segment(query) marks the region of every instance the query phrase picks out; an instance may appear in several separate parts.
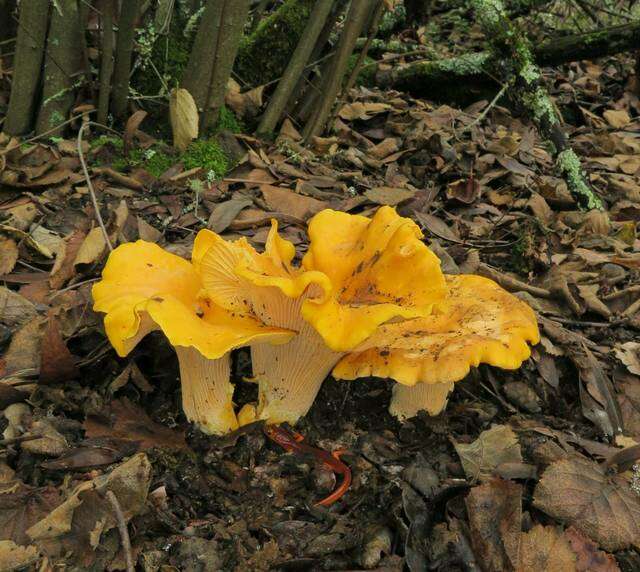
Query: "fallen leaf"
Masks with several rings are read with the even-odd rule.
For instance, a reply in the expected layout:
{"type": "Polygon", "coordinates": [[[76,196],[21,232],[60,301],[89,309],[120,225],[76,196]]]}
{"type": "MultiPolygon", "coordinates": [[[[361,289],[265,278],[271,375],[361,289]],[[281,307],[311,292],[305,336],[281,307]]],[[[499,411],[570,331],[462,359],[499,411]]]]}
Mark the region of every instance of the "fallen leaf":
{"type": "Polygon", "coordinates": [[[305,220],[326,207],[325,203],[316,199],[298,194],[292,190],[264,184],[259,186],[266,203],[271,210],[305,220]]]}
{"type": "Polygon", "coordinates": [[[252,205],[253,201],[250,199],[238,197],[227,201],[217,204],[211,213],[210,217],[207,224],[207,228],[217,233],[223,232],[234,220],[243,209],[252,205]]]}
{"type": "Polygon", "coordinates": [[[0,569],[4,572],[8,572],[16,570],[21,570],[31,565],[36,563],[40,556],[37,548],[31,545],[27,546],[20,546],[9,540],[0,541],[0,569]]]}
{"type": "Polygon", "coordinates": [[[390,187],[382,186],[384,187],[375,187],[364,192],[365,196],[372,202],[376,204],[394,206],[399,204],[414,197],[415,193],[412,191],[407,189],[390,187]]]}
{"type": "Polygon", "coordinates": [[[498,425],[481,433],[477,440],[469,444],[455,443],[455,448],[460,458],[466,475],[471,479],[481,479],[490,477],[497,467],[504,463],[522,463],[522,457],[519,443],[516,435],[511,428],[505,425],[498,425]]]}
{"type": "Polygon", "coordinates": [[[343,119],[348,120],[352,120],[356,119],[365,120],[371,119],[375,115],[385,112],[392,109],[391,105],[383,103],[367,102],[356,102],[352,103],[346,104],[339,110],[338,115],[343,119]]]}
{"type": "Polygon", "coordinates": [[[9,274],[13,269],[18,259],[19,254],[17,244],[13,239],[0,236],[0,275],[9,274]]]}
{"type": "Polygon", "coordinates": [[[162,237],[162,232],[158,230],[154,227],[145,221],[142,217],[139,216],[135,219],[137,220],[138,234],[139,238],[146,241],[155,243],[159,241],[162,237]]]}
{"type": "Polygon", "coordinates": [[[60,331],[59,321],[55,316],[51,315],[44,333],[42,344],[39,381],[44,384],[50,384],[64,382],[78,378],[79,374],[75,364],[75,360],[65,344],[60,331]]]}
{"type": "Polygon", "coordinates": [[[173,142],[174,146],[181,151],[185,151],[193,139],[197,139],[198,135],[199,115],[196,103],[189,91],[183,88],[175,88],[171,90],[169,107],[170,121],[173,134],[173,142]]]}
{"type": "Polygon", "coordinates": [[[606,110],[603,114],[603,116],[609,125],[617,129],[624,127],[630,123],[631,119],[629,115],[626,111],[622,110],[606,110]]]}
{"type": "Polygon", "coordinates": [[[132,455],[140,450],[140,442],[129,439],[120,439],[112,437],[88,438],[62,453],[58,458],[41,462],[40,466],[47,470],[70,471],[86,470],[113,464],[120,461],[124,458],[132,455]]]}
{"type": "Polygon", "coordinates": [[[83,242],[79,248],[73,263],[76,266],[82,264],[91,264],[96,262],[101,256],[107,247],[104,235],[100,227],[96,225],[86,236],[83,242]]]}
{"type": "Polygon", "coordinates": [[[471,204],[478,198],[480,191],[480,183],[474,178],[468,178],[464,179],[460,179],[447,185],[446,194],[449,199],[453,199],[463,204],[471,204]]]}
{"type": "Polygon", "coordinates": [[[41,358],[40,359],[41,342],[47,320],[44,318],[39,319],[32,319],[22,326],[13,336],[4,357],[5,361],[6,372],[10,373],[26,371],[36,372],[40,364],[41,358]]]}
{"type": "Polygon", "coordinates": [[[613,556],[598,549],[597,545],[573,527],[569,527],[564,534],[577,558],[576,569],[577,572],[621,572],[613,556]]]}
{"type": "Polygon", "coordinates": [[[146,111],[140,109],[133,113],[128,119],[126,123],[123,139],[123,153],[127,158],[133,146],[134,138],[139,126],[147,115],[146,111]]]}
{"type": "Polygon", "coordinates": [[[71,549],[79,559],[81,568],[86,569],[95,557],[94,550],[100,542],[100,538],[118,524],[111,504],[104,494],[110,490],[119,502],[125,522],[142,511],[146,503],[151,477],[151,466],[148,459],[144,453],[140,453],[114,468],[111,472],[79,484],[64,502],[43,519],[31,526],[26,532],[33,542],[45,553],[57,553],[71,549]]]}
{"type": "Polygon", "coordinates": [[[629,341],[622,344],[614,350],[616,356],[627,368],[633,374],[640,376],[640,342],[629,341]]]}
{"type": "Polygon", "coordinates": [[[570,546],[568,541],[558,528],[550,526],[535,525],[530,531],[521,535],[520,556],[517,572],[577,572],[576,557],[570,546]]]}
{"type": "Polygon", "coordinates": [[[19,326],[29,321],[37,314],[35,306],[29,301],[21,295],[14,292],[3,286],[0,286],[0,324],[10,327],[19,326]]]}
{"type": "Polygon", "coordinates": [[[52,289],[59,289],[70,279],[77,273],[74,264],[75,259],[80,248],[83,243],[86,236],[83,232],[76,230],[69,237],[65,238],[64,246],[61,245],[60,251],[51,270],[50,275],[49,284],[52,289]]]}
{"type": "Polygon", "coordinates": [[[483,569],[489,572],[514,569],[519,560],[519,546],[521,526],[522,510],[521,504],[522,486],[510,481],[494,478],[486,483],[472,488],[465,501],[468,515],[472,543],[476,554],[482,554],[481,564],[483,569]]]}
{"type": "Polygon", "coordinates": [[[143,448],[162,447],[177,449],[183,449],[187,447],[182,433],[171,429],[155,422],[138,406],[126,399],[113,401],[99,416],[95,415],[87,417],[83,425],[88,437],[114,437],[120,439],[128,439],[140,442],[143,448]]]}
{"type": "Polygon", "coordinates": [[[640,498],[629,488],[629,483],[624,477],[616,475],[608,475],[605,468],[582,457],[574,457],[553,462],[545,471],[536,488],[533,502],[535,507],[552,517],[571,525],[609,551],[617,551],[633,546],[640,547],[640,498]]]}

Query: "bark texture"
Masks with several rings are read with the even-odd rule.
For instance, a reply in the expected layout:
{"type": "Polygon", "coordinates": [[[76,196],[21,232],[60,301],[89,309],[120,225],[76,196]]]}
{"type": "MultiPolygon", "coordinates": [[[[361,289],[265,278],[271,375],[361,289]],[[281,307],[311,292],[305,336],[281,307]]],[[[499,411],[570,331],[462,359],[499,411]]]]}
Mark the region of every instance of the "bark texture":
{"type": "Polygon", "coordinates": [[[116,119],[123,120],[127,114],[127,110],[132,53],[134,44],[135,28],[140,9],[140,0],[127,0],[122,2],[118,24],[118,31],[116,45],[115,63],[113,77],[112,112],[116,119]]]}
{"type": "Polygon", "coordinates": [[[235,59],[245,23],[248,15],[249,0],[208,0],[190,56],[189,62],[183,76],[182,86],[191,93],[201,114],[200,129],[202,133],[217,122],[219,110],[223,104],[226,87],[235,59]]]}
{"type": "Polygon", "coordinates": [[[546,88],[541,74],[535,62],[531,47],[524,33],[511,23],[501,0],[472,0],[477,18],[497,58],[501,60],[507,81],[512,84],[510,95],[527,113],[536,125],[542,137],[552,143],[557,168],[565,180],[568,188],[577,203],[586,210],[603,209],[603,203],[590,186],[582,171],[579,158],[571,148],[546,88]]]}
{"type": "Polygon", "coordinates": [[[285,109],[288,101],[297,84],[298,78],[302,75],[304,68],[307,64],[333,5],[333,0],[318,0],[314,7],[304,32],[282,78],[281,78],[258,127],[258,134],[264,134],[273,132],[285,109]]]}
{"type": "Polygon", "coordinates": [[[46,132],[55,135],[60,135],[63,130],[62,124],[68,119],[68,115],[75,99],[75,90],[82,81],[83,60],[82,47],[82,35],[84,31],[80,24],[78,4],[76,0],[58,0],[57,6],[51,10],[51,21],[48,34],[44,66],[44,76],[42,97],[36,125],[36,133],[41,134],[46,132]]]}
{"type": "Polygon", "coordinates": [[[19,24],[14,61],[14,68],[12,86],[9,105],[3,130],[10,135],[17,135],[26,133],[31,129],[38,91],[47,30],[49,7],[49,0],[32,0],[28,2],[21,2],[19,18],[19,24]]]}
{"type": "Polygon", "coordinates": [[[101,51],[98,106],[97,119],[99,123],[106,123],[108,114],[111,89],[111,82],[114,64],[114,33],[113,28],[114,22],[115,4],[115,0],[102,0],[100,7],[102,12],[102,34],[101,51]]]}

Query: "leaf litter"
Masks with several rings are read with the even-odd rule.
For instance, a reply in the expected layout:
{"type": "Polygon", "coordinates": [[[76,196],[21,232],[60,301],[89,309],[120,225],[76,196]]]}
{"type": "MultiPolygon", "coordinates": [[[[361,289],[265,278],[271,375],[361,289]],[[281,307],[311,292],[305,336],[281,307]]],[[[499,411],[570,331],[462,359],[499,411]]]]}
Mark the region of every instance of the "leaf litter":
{"type": "MultiPolygon", "coordinates": [[[[97,223],[73,140],[26,143],[1,135],[0,242],[0,430],[0,569],[47,562],[84,569],[116,569],[124,563],[114,510],[105,496],[107,489],[116,494],[129,529],[134,556],[146,570],[206,564],[223,570],[312,569],[444,570],[595,571],[635,570],[640,566],[640,498],[633,488],[635,444],[640,440],[640,287],[640,244],[636,229],[640,218],[639,101],[623,84],[632,61],[622,58],[571,64],[549,74],[556,106],[574,111],[567,123],[573,145],[584,159],[590,181],[609,203],[607,214],[580,212],[554,169],[546,146],[523,120],[498,104],[476,123],[488,101],[462,109],[365,87],[354,89],[338,110],[334,131],[303,148],[297,126],[287,119],[274,144],[247,135],[232,137],[241,154],[233,170],[217,181],[177,164],[158,177],[141,166],[117,170],[109,144],[92,146],[99,133],[88,135],[84,151],[110,240],[115,244],[144,238],[187,257],[196,231],[205,226],[225,236],[263,244],[272,217],[300,252],[307,248],[303,224],[318,210],[330,208],[369,215],[380,205],[392,205],[418,223],[449,273],[472,272],[490,277],[528,302],[539,316],[544,338],[528,364],[517,372],[476,369],[457,387],[444,414],[434,418],[420,416],[401,426],[385,412],[391,389],[386,380],[326,381],[317,402],[299,428],[307,440],[329,449],[344,448],[354,481],[344,500],[329,510],[312,507],[310,501],[334,486],[330,475],[302,458],[284,454],[266,442],[259,427],[245,427],[230,439],[214,439],[191,430],[181,412],[177,368],[170,349],[160,336],[150,335],[126,361],[116,358],[91,307],[90,289],[107,254],[107,242],[97,223]],[[628,462],[610,465],[606,459],[625,450],[628,462]]],[[[263,87],[251,92],[229,91],[226,104],[249,117],[261,113],[263,87]]],[[[179,101],[174,117],[177,140],[182,147],[196,134],[189,102],[179,101]]],[[[124,140],[129,150],[150,147],[142,109],[129,120],[124,140]]],[[[255,388],[239,381],[251,374],[242,350],[235,359],[236,402],[255,400],[255,388]]]]}

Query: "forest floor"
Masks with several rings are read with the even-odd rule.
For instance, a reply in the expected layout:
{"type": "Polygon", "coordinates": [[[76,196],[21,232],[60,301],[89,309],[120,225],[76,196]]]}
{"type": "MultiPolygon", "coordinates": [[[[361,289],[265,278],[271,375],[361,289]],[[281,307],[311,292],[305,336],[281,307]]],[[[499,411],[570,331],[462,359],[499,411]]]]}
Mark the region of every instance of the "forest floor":
{"type": "MultiPolygon", "coordinates": [[[[608,204],[608,214],[579,212],[554,170],[551,155],[533,128],[499,103],[486,112],[487,99],[464,109],[413,99],[406,94],[358,88],[339,109],[336,132],[308,149],[299,146],[293,125],[287,124],[273,145],[246,135],[230,136],[240,163],[222,179],[207,183],[205,175],[178,163],[156,177],[136,162],[122,168],[120,139],[89,127],[82,147],[112,242],[119,243],[144,238],[188,257],[196,231],[207,225],[227,238],[246,236],[256,247],[263,247],[271,218],[279,220],[283,235],[303,253],[306,247],[305,220],[324,207],[369,215],[380,205],[392,205],[418,223],[448,273],[483,273],[526,300],[537,311],[543,336],[530,361],[514,373],[482,366],[457,385],[445,413],[399,423],[387,413],[392,382],[375,378],[342,383],[328,378],[308,416],[296,428],[308,442],[326,450],[347,449],[343,459],[353,471],[353,484],[342,500],[327,509],[313,504],[336,486],[331,472],[303,456],[285,453],[254,425],[225,438],[213,438],[192,430],[181,412],[177,365],[173,350],[158,333],[147,337],[128,358],[119,360],[104,336],[101,317],[92,312],[90,290],[107,257],[106,245],[95,218],[75,139],[0,140],[0,412],[4,440],[0,442],[0,556],[50,569],[61,562],[76,570],[119,570],[126,566],[114,509],[101,490],[114,490],[128,523],[132,554],[142,570],[405,570],[631,571],[640,569],[640,470],[633,471],[640,440],[640,207],[640,99],[631,59],[623,57],[571,64],[545,75],[591,182],[608,204]]],[[[249,374],[247,352],[240,350],[234,360],[235,400],[239,405],[256,399],[256,387],[241,380],[249,374]]],[[[132,122],[124,138],[126,147],[149,150],[154,140],[132,122]]]]}

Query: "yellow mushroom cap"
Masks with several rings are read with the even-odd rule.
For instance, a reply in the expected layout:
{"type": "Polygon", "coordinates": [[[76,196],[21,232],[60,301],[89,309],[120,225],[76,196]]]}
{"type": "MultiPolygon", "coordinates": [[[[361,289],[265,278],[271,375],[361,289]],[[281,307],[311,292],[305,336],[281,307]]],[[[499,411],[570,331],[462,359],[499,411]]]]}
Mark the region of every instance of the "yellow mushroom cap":
{"type": "Polygon", "coordinates": [[[466,376],[471,368],[483,363],[506,369],[517,369],[530,355],[529,343],[536,344],[539,340],[539,332],[534,312],[528,305],[506,291],[489,279],[472,275],[446,276],[448,291],[446,299],[436,305],[431,316],[384,325],[355,351],[342,358],[333,371],[334,378],[353,379],[366,376],[389,377],[406,386],[420,383],[435,384],[459,381],[466,376]]]}
{"type": "Polygon", "coordinates": [[[302,308],[302,316],[314,327],[333,351],[349,351],[372,335],[379,326],[390,320],[415,318],[429,315],[434,304],[443,299],[446,291],[444,279],[437,256],[421,241],[422,233],[412,220],[399,216],[391,207],[381,207],[372,218],[328,210],[321,211],[309,222],[310,247],[303,260],[303,267],[309,271],[319,271],[328,277],[331,287],[329,295],[316,299],[307,299],[302,308]]]}
{"type": "Polygon", "coordinates": [[[155,329],[161,329],[172,345],[197,349],[205,358],[212,359],[219,358],[232,349],[258,339],[274,343],[287,342],[293,334],[278,328],[269,327],[250,317],[235,315],[215,305],[207,297],[202,295],[202,282],[194,265],[152,243],[139,241],[118,246],[110,255],[102,275],[102,280],[93,286],[94,310],[105,313],[105,330],[110,341],[119,355],[126,356],[143,336],[155,329]]]}

